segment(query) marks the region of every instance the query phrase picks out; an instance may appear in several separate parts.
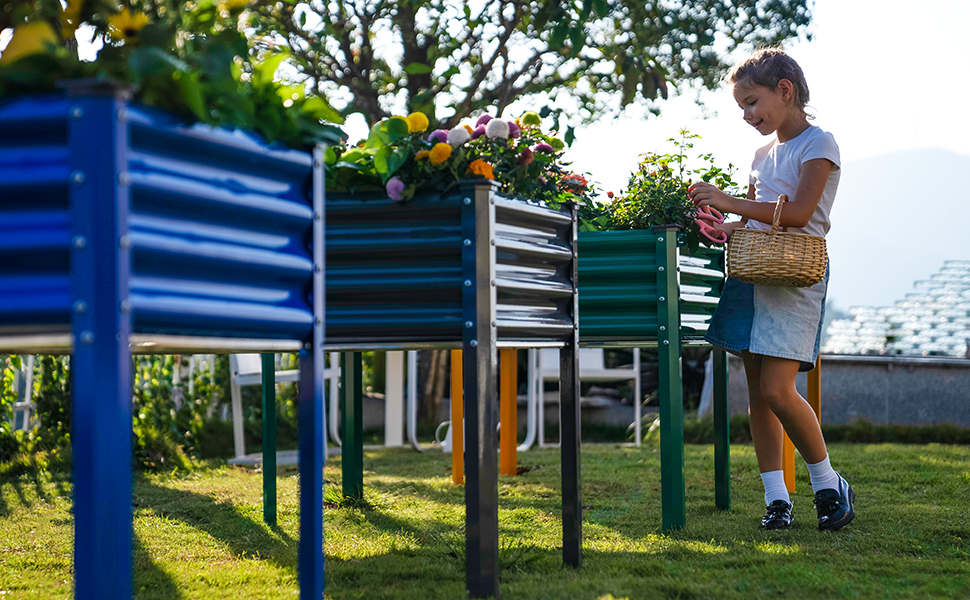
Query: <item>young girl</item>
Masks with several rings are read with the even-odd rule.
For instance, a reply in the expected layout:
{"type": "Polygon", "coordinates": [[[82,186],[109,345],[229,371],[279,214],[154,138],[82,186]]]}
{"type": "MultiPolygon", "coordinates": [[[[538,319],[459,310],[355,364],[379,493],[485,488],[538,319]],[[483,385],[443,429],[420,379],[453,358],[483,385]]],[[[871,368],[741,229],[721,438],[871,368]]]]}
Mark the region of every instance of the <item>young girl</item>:
{"type": "MultiPolygon", "coordinates": [[[[828,277],[827,272],[823,281],[806,289],[745,284],[728,277],[706,340],[742,357],[749,388],[750,428],[765,490],[766,513],[761,523],[765,529],[786,529],[792,525],[792,503],[785,484],[782,467],[783,432],[787,433],[807,464],[815,497],[819,530],[838,530],[853,520],[854,490],[831,466],[824,439],[812,408],[795,390],[796,373],[813,369],[818,355],[828,277]]],[[[732,197],[709,183],[697,182],[690,187],[689,195],[697,207],[709,206],[744,217],[741,221],[717,226],[728,235],[737,227],[769,229],[778,195],[786,193],[791,201],[784,205],[780,224],[796,231],[824,237],[830,227],[829,215],[840,177],[839,149],[832,135],[809,123],[805,108],[810,96],[802,69],[780,49],[767,48],[757,51],[732,69],[727,78],[745,121],[765,136],[774,134],[772,141],[755,153],[746,198],[732,197]]]]}

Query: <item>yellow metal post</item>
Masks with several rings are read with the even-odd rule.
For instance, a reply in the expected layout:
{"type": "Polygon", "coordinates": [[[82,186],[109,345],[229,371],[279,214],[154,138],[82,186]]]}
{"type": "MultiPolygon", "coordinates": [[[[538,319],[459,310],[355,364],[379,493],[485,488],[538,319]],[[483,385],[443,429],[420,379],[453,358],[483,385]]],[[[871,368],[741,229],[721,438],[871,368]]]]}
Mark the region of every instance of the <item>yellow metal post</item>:
{"type": "Polygon", "coordinates": [[[451,425],[452,447],[452,466],[453,484],[458,485],[464,484],[464,455],[463,422],[463,391],[462,350],[451,350],[451,425]]]}
{"type": "MultiPolygon", "coordinates": [[[[821,355],[819,355],[814,369],[807,374],[807,401],[813,409],[819,423],[821,423],[821,401],[820,397],[821,387],[821,355]]],[[[789,492],[791,493],[795,491],[795,473],[794,446],[786,432],[784,437],[783,456],[783,467],[786,485],[789,492]]]]}
{"type": "Polygon", "coordinates": [[[499,353],[500,363],[500,475],[517,475],[517,349],[501,349],[499,353]]]}

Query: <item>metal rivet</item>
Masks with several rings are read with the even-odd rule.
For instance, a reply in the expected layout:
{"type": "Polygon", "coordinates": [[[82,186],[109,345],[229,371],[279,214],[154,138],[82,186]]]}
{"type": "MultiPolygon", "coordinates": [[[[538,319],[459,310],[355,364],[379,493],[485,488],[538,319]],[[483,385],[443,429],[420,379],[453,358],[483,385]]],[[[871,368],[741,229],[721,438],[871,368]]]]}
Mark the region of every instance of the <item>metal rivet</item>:
{"type": "Polygon", "coordinates": [[[472,328],[473,326],[474,325],[472,321],[466,321],[464,325],[465,325],[466,328],[472,328]]]}
{"type": "Polygon", "coordinates": [[[663,242],[664,240],[664,238],[663,237],[659,237],[658,240],[659,242],[663,242]]]}
{"type": "Polygon", "coordinates": [[[470,280],[465,280],[464,282],[464,286],[466,287],[470,287],[472,285],[472,281],[470,280]]]}
{"type": "Polygon", "coordinates": [[[497,244],[496,243],[495,239],[491,239],[489,244],[493,246],[497,244]]]}
{"type": "Polygon", "coordinates": [[[120,307],[122,312],[126,313],[130,312],[131,308],[131,304],[129,300],[125,299],[127,300],[123,300],[120,304],[120,307]]]}
{"type": "Polygon", "coordinates": [[[478,343],[477,340],[474,339],[470,341],[469,344],[472,347],[477,347],[478,343]]]}
{"type": "Polygon", "coordinates": [[[490,199],[490,204],[495,204],[495,199],[496,198],[492,197],[490,199]]]}
{"type": "Polygon", "coordinates": [[[320,325],[322,324],[322,320],[320,317],[316,317],[315,319],[315,323],[316,325],[320,325]]]}
{"type": "Polygon", "coordinates": [[[83,300],[79,300],[73,303],[73,308],[74,312],[81,314],[85,313],[87,310],[87,304],[83,300]]]}
{"type": "Polygon", "coordinates": [[[75,184],[79,185],[83,183],[85,179],[84,173],[80,171],[76,171],[71,174],[71,181],[75,184]]]}
{"type": "Polygon", "coordinates": [[[75,106],[70,109],[70,116],[75,119],[83,117],[83,110],[80,106],[75,106]]]}
{"type": "Polygon", "coordinates": [[[665,331],[666,329],[666,327],[664,326],[660,326],[660,331],[665,331]]]}
{"type": "Polygon", "coordinates": [[[669,345],[669,340],[664,340],[663,343],[664,346],[669,345]]]}
{"type": "Polygon", "coordinates": [[[314,161],[314,167],[316,168],[320,168],[322,165],[322,163],[318,160],[316,161],[314,161]]]}
{"type": "Polygon", "coordinates": [[[493,321],[495,320],[491,321],[491,326],[493,327],[497,327],[497,321],[493,321]]]}
{"type": "Polygon", "coordinates": [[[465,205],[469,205],[472,203],[472,199],[468,197],[465,197],[463,201],[465,205]]]}
{"type": "Polygon", "coordinates": [[[495,279],[493,279],[490,281],[490,285],[494,287],[498,284],[497,283],[495,279]]]}
{"type": "Polygon", "coordinates": [[[322,272],[322,268],[321,265],[317,264],[314,265],[314,270],[317,274],[318,273],[322,272]]]}
{"type": "Polygon", "coordinates": [[[122,185],[128,185],[130,181],[130,177],[128,171],[124,171],[119,174],[119,183],[122,185]]]}
{"type": "Polygon", "coordinates": [[[469,239],[464,239],[463,241],[463,245],[466,246],[470,246],[472,243],[473,242],[469,239]]]}
{"type": "Polygon", "coordinates": [[[120,247],[125,248],[129,248],[131,245],[131,241],[129,236],[127,235],[122,235],[120,239],[119,240],[120,247]]]}
{"type": "Polygon", "coordinates": [[[666,269],[662,266],[660,266],[659,269],[660,272],[662,272],[666,269]]]}
{"type": "Polygon", "coordinates": [[[664,296],[660,296],[659,299],[660,302],[664,302],[665,301],[665,297],[664,296]]]}
{"type": "Polygon", "coordinates": [[[89,331],[83,331],[80,336],[81,342],[86,345],[91,345],[94,341],[94,336],[93,332],[89,331]]]}
{"type": "Polygon", "coordinates": [[[72,239],[72,243],[73,247],[79,249],[83,249],[86,245],[86,240],[83,236],[77,235],[72,239]]]}
{"type": "Polygon", "coordinates": [[[314,212],[314,220],[316,220],[318,221],[322,219],[322,215],[319,211],[315,211],[317,212],[314,212]]]}
{"type": "Polygon", "coordinates": [[[579,324],[577,323],[574,324],[574,329],[577,330],[579,329],[579,324]]]}
{"type": "Polygon", "coordinates": [[[120,108],[118,111],[117,116],[118,120],[123,122],[127,120],[128,116],[127,112],[125,108],[120,108]]]}

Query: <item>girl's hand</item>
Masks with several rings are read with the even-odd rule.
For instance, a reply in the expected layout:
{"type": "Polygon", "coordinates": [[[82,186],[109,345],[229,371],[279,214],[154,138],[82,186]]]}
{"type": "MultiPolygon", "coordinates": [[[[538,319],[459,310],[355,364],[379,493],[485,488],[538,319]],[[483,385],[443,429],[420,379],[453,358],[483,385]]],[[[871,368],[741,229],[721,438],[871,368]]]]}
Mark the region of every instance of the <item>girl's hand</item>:
{"type": "Polygon", "coordinates": [[[704,206],[712,206],[724,212],[735,212],[734,207],[735,198],[724,192],[712,184],[704,182],[695,182],[689,187],[688,196],[698,209],[704,206]]]}

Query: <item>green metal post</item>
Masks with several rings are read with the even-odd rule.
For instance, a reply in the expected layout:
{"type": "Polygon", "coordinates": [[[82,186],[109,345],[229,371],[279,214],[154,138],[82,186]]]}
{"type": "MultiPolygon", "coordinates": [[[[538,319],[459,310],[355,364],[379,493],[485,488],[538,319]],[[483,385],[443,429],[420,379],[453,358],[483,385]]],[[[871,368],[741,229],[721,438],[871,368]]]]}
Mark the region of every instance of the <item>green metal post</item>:
{"type": "Polygon", "coordinates": [[[347,498],[363,499],[363,451],[362,428],[362,354],[358,352],[341,352],[342,370],[340,405],[342,414],[341,421],[341,454],[343,495],[347,498]]]}
{"type": "Polygon", "coordinates": [[[723,349],[715,348],[713,352],[713,367],[714,385],[713,400],[715,447],[715,499],[717,508],[724,510],[730,510],[731,505],[730,498],[730,410],[728,394],[728,377],[727,354],[723,349]]]}
{"type": "Polygon", "coordinates": [[[658,356],[660,404],[662,525],[664,531],[683,528],[686,523],[683,437],[683,397],[681,363],[678,263],[678,257],[676,241],[677,228],[666,228],[660,232],[657,240],[658,324],[658,356]]]}
{"type": "Polygon", "coordinates": [[[271,526],[277,523],[277,502],[276,482],[277,468],[276,451],[277,447],[276,428],[275,365],[273,353],[265,353],[261,355],[262,409],[262,457],[263,479],[263,512],[264,522],[271,526]]]}

